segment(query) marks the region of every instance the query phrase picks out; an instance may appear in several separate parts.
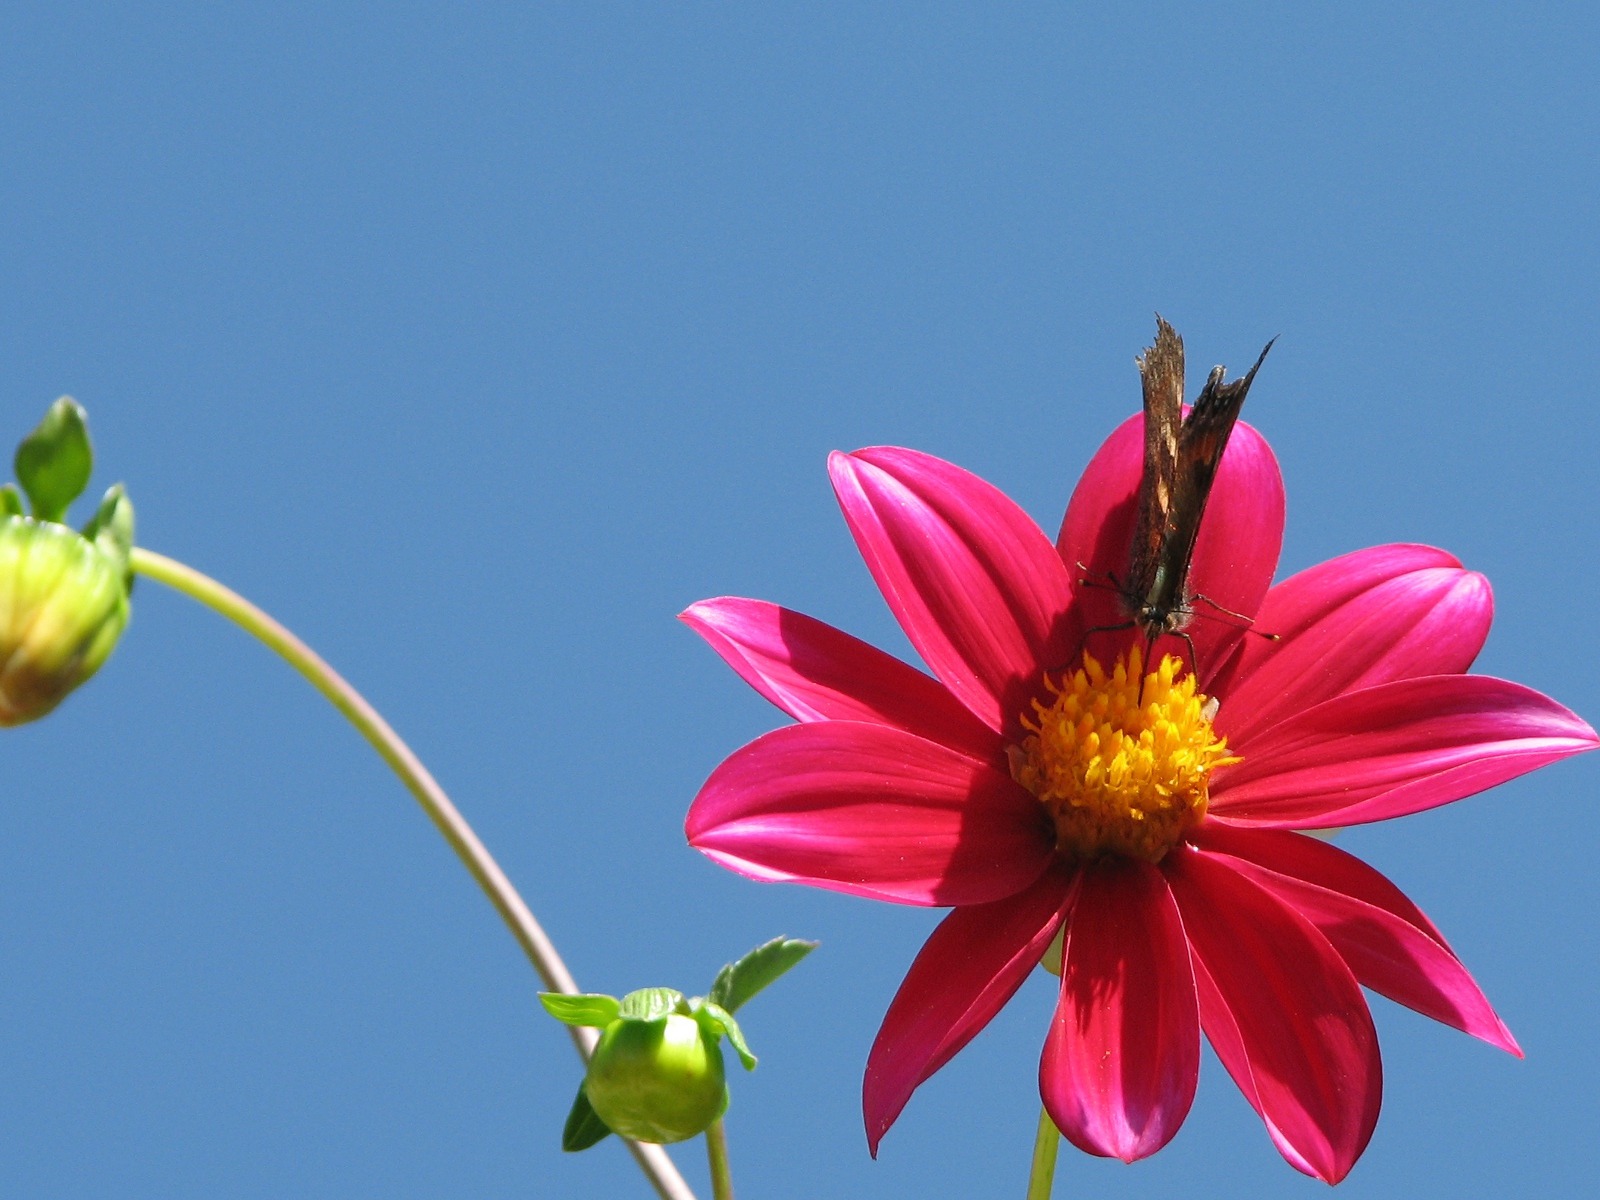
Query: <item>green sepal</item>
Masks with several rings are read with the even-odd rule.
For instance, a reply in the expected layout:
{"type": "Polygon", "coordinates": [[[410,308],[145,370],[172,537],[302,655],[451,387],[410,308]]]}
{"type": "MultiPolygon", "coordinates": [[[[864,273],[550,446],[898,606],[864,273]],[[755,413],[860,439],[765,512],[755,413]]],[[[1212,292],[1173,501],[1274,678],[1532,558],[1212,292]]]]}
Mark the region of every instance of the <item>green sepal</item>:
{"type": "Polygon", "coordinates": [[[40,521],[60,522],[71,504],[85,490],[92,471],[93,457],[84,410],[70,397],[62,396],[52,405],[41,422],[17,447],[15,466],[18,481],[31,502],[33,516],[40,521]]]}
{"type": "Polygon", "coordinates": [[[132,502],[128,499],[124,485],[119,482],[107,490],[98,508],[82,531],[84,537],[93,542],[109,555],[126,561],[134,544],[135,518],[132,502]]]}
{"type": "Polygon", "coordinates": [[[14,483],[7,483],[0,487],[0,519],[15,516],[24,516],[26,511],[21,494],[14,483]]]}
{"type": "Polygon", "coordinates": [[[778,937],[756,948],[735,962],[722,967],[707,998],[731,1014],[754,996],[779,978],[817,947],[818,942],[778,937]]]}
{"type": "Polygon", "coordinates": [[[595,1112],[588,1099],[585,1088],[581,1083],[577,1095],[567,1117],[562,1134],[562,1149],[567,1152],[579,1152],[587,1149],[611,1135],[612,1131],[595,1112]]]}
{"type": "Polygon", "coordinates": [[[1064,924],[1057,932],[1047,948],[1040,961],[1041,967],[1051,974],[1060,977],[1062,972],[1062,961],[1066,928],[1064,924]]]}
{"type": "Polygon", "coordinates": [[[682,993],[670,988],[646,988],[629,993],[622,998],[620,1014],[623,1018],[644,1021],[653,1021],[674,1013],[686,1011],[685,998],[682,993]]]}
{"type": "Polygon", "coordinates": [[[608,995],[596,994],[573,995],[560,993],[539,993],[539,1000],[549,1015],[570,1026],[604,1028],[619,1016],[621,1007],[616,999],[608,995]]]}
{"type": "Polygon", "coordinates": [[[726,1036],[747,1071],[754,1070],[758,1061],[747,1045],[739,1025],[730,1013],[712,1001],[702,1001],[695,1008],[696,1019],[709,1036],[726,1036]]]}

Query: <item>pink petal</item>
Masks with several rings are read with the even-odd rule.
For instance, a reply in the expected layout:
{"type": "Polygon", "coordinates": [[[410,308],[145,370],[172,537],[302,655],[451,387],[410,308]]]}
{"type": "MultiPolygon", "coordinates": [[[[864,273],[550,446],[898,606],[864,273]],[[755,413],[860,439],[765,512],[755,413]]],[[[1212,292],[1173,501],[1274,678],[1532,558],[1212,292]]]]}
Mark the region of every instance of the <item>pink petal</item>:
{"type": "Polygon", "coordinates": [[[953,750],[885,725],[827,721],[780,728],[736,751],[713,772],[690,807],[685,829],[690,844],[728,868],[762,881],[792,881],[868,897],[921,905],[977,905],[1013,895],[1034,883],[1054,856],[1054,830],[1040,803],[1010,777],[953,750]]]}
{"type": "Polygon", "coordinates": [[[780,709],[801,721],[836,720],[864,721],[894,726],[986,761],[1004,764],[1004,744],[935,680],[895,658],[820,621],[767,602],[726,597],[699,602],[680,615],[741,677],[780,709]]]}
{"type": "Polygon", "coordinates": [[[1225,1067],[1265,1123],[1280,1151],[1296,1168],[1332,1184],[1343,1178],[1361,1155],[1375,1126],[1381,1101],[1381,1067],[1375,1031],[1360,987],[1334,948],[1308,920],[1230,867],[1228,859],[1180,846],[1161,863],[1178,904],[1195,958],[1202,1025],[1225,1067]]]}
{"type": "Polygon", "coordinates": [[[1192,965],[1202,1008],[1202,1025],[1207,1039],[1248,1103],[1262,1118],[1271,1139],[1282,1156],[1296,1169],[1309,1176],[1318,1177],[1320,1171],[1282,1133],[1265,1111],[1250,1070],[1250,1056],[1244,1036],[1202,961],[1193,957],[1192,965]]]}
{"type": "Polygon", "coordinates": [[[1325,828],[1382,820],[1449,803],[1565,757],[1595,748],[1600,739],[1584,721],[1547,697],[1519,685],[1485,676],[1440,676],[1398,681],[1342,695],[1279,723],[1240,748],[1245,761],[1218,771],[1213,782],[1210,813],[1213,820],[1270,827],[1325,828]]]}
{"type": "Polygon", "coordinates": [[[1519,1047],[1482,992],[1431,923],[1389,880],[1356,858],[1321,840],[1289,831],[1231,829],[1211,823],[1195,840],[1202,848],[1232,856],[1232,865],[1313,922],[1337,949],[1360,983],[1399,1003],[1521,1057],[1519,1047]]]}
{"type": "Polygon", "coordinates": [[[1062,663],[1070,649],[1064,623],[1070,597],[1070,578],[1042,532],[1022,510],[990,484],[941,460],[909,450],[881,447],[830,456],[830,471],[841,507],[865,561],[906,634],[937,677],[990,728],[1003,732],[1015,728],[1046,667],[1062,663]]]}
{"type": "MultiPolygon", "coordinates": [[[[1203,685],[1224,662],[1230,647],[1244,634],[1238,620],[1219,614],[1214,606],[1253,618],[1267,592],[1281,547],[1285,505],[1282,476],[1268,443],[1243,421],[1234,427],[1205,511],[1188,581],[1191,596],[1204,596],[1186,630],[1192,639],[1203,685]]],[[[1126,601],[1104,580],[1126,578],[1143,468],[1143,414],[1119,425],[1091,461],[1072,496],[1056,544],[1075,584],[1084,629],[1105,629],[1128,624],[1126,601]]],[[[1090,635],[1087,648],[1104,661],[1136,640],[1132,629],[1113,635],[1090,635]]],[[[1158,645],[1156,653],[1189,655],[1179,638],[1165,638],[1158,645]]]]}
{"type": "Polygon", "coordinates": [[[1441,945],[1447,945],[1443,935],[1418,907],[1392,882],[1359,859],[1323,839],[1286,830],[1240,829],[1208,821],[1195,832],[1194,843],[1203,849],[1229,854],[1313,885],[1332,890],[1390,912],[1441,945]]]}
{"type": "Polygon", "coordinates": [[[1347,555],[1296,575],[1268,592],[1254,628],[1281,638],[1246,637],[1226,670],[1211,684],[1222,703],[1216,727],[1237,747],[1277,722],[1338,695],[1400,679],[1462,673],[1469,668],[1487,637],[1494,608],[1487,579],[1464,569],[1444,552],[1421,546],[1383,546],[1347,555]]]}
{"type": "Polygon", "coordinates": [[[1012,996],[1045,953],[1059,925],[1064,902],[1072,885],[1072,876],[1062,869],[1051,870],[1025,891],[994,903],[957,908],[941,923],[921,950],[892,1002],[869,1055],[863,1087],[863,1111],[872,1154],[915,1090],[979,1033],[1012,996]]]}
{"type": "Polygon", "coordinates": [[[1080,1150],[1129,1162],[1155,1153],[1175,1135],[1192,1105],[1199,1071],[1200,1047],[1198,1006],[1188,947],[1176,905],[1158,868],[1144,862],[1122,861],[1084,869],[1067,921],[1061,992],[1041,1063],[1041,1090],[1045,1106],[1057,1126],[1080,1150]]]}

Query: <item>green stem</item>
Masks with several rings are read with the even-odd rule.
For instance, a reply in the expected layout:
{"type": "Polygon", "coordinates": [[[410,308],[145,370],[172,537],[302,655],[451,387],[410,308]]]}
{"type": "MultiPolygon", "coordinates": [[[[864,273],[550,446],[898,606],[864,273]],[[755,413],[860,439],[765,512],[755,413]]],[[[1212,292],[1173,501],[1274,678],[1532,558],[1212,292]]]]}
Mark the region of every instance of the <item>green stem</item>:
{"type": "Polygon", "coordinates": [[[1048,1113],[1042,1109],[1037,1131],[1030,1172],[1027,1200],[1050,1200],[1059,1146],[1060,1134],[1048,1113]]]}
{"type": "MultiPolygon", "coordinates": [[[[170,587],[236,623],[287,661],[360,732],[407,788],[492,903],[549,991],[578,994],[577,985],[549,938],[491,854],[418,758],[370,704],[317,654],[273,618],[225,586],[180,562],[136,546],[129,561],[134,571],[170,587]]],[[[693,1193],[661,1147],[623,1140],[662,1200],[694,1200],[693,1193]]],[[[567,1027],[581,1058],[587,1063],[597,1036],[594,1030],[567,1027]]]]}
{"type": "Polygon", "coordinates": [[[713,1200],[733,1200],[732,1178],[729,1165],[727,1136],[723,1119],[718,1118],[705,1132],[713,1200]]]}

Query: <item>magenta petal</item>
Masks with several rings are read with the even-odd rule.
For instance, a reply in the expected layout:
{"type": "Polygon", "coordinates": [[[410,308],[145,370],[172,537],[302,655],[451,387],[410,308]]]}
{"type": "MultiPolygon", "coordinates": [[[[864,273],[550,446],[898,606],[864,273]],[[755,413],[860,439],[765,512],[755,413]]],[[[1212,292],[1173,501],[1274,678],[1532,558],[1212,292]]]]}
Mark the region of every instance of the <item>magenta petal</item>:
{"type": "Polygon", "coordinates": [[[956,908],[936,929],[918,955],[889,1008],[870,1053],[863,1085],[863,1110],[870,1149],[875,1157],[880,1141],[905,1106],[916,1087],[931,1076],[986,1026],[1039,962],[1059,926],[1062,907],[1071,886],[1071,876],[1062,870],[1051,870],[1024,892],[994,903],[956,908]]]}
{"type": "Polygon", "coordinates": [[[1314,923],[1340,953],[1360,983],[1404,1005],[1521,1057],[1519,1046],[1475,982],[1426,917],[1389,880],[1358,859],[1325,842],[1290,831],[1229,829],[1212,823],[1196,840],[1202,848],[1233,856],[1234,866],[1314,923]]]}
{"type": "Polygon", "coordinates": [[[1131,1161],[1155,1153],[1174,1136],[1189,1111],[1197,1084],[1200,1054],[1199,1017],[1193,973],[1181,918],[1160,870],[1150,864],[1126,860],[1084,869],[1068,916],[1060,997],[1040,1064],[1043,1103],[1055,1124],[1075,1146],[1089,1153],[1131,1161]]]}
{"type": "Polygon", "coordinates": [[[1217,725],[1234,746],[1244,747],[1252,736],[1289,716],[1339,695],[1400,679],[1462,673],[1470,667],[1488,634],[1494,607],[1486,578],[1464,570],[1446,553],[1422,546],[1382,546],[1347,555],[1301,573],[1270,589],[1254,627],[1280,638],[1246,637],[1228,668],[1211,686],[1222,703],[1217,725]]]}
{"type": "Polygon", "coordinates": [[[1233,824],[1301,828],[1335,827],[1387,819],[1452,802],[1562,758],[1595,748],[1600,739],[1582,719],[1540,693],[1513,683],[1485,676],[1442,676],[1398,681],[1343,695],[1279,723],[1240,748],[1244,762],[1218,770],[1212,785],[1211,818],[1233,824]]]}
{"type": "Polygon", "coordinates": [[[1380,873],[1357,858],[1321,838],[1286,830],[1238,829],[1210,821],[1197,830],[1193,841],[1202,849],[1213,850],[1256,863],[1268,869],[1337,892],[1390,912],[1442,945],[1447,945],[1441,932],[1400,889],[1380,873]]]}
{"type": "Polygon", "coordinates": [[[1015,726],[1045,667],[1060,664],[1072,648],[1064,624],[1070,597],[1070,578],[1042,532],[1022,510],[990,484],[941,460],[909,450],[881,447],[830,456],[830,470],[839,502],[864,559],[905,633],[937,677],[990,728],[1003,732],[1015,726]]]}
{"type": "Polygon", "coordinates": [[[891,725],[987,761],[1004,763],[1004,746],[1000,739],[935,680],[893,657],[822,622],[768,602],[727,597],[695,603],[679,617],[699,633],[727,663],[768,700],[799,721],[850,720],[891,725]]]}
{"type": "MultiPolygon", "coordinates": [[[[1243,632],[1237,620],[1217,614],[1217,607],[1253,618],[1267,593],[1281,548],[1285,503],[1281,474],[1268,443],[1253,428],[1242,422],[1235,427],[1216,477],[1197,543],[1189,577],[1189,592],[1211,601],[1195,603],[1196,616],[1188,628],[1204,685],[1243,632]]],[[[1139,414],[1120,425],[1091,460],[1073,494],[1057,540],[1058,552],[1076,580],[1082,627],[1092,629],[1124,625],[1129,619],[1123,600],[1104,580],[1126,578],[1142,472],[1143,417],[1139,414]]],[[[1101,657],[1134,639],[1131,630],[1104,645],[1091,637],[1089,649],[1101,657]]],[[[1175,638],[1161,641],[1157,652],[1187,655],[1187,649],[1175,638]]]]}
{"type": "Polygon", "coordinates": [[[1057,539],[1057,551],[1075,577],[1081,568],[1098,574],[1125,575],[1136,515],[1137,499],[1143,472],[1143,415],[1139,414],[1127,419],[1113,431],[1089,462],[1071,495],[1057,539]]]}
{"type": "Polygon", "coordinates": [[[1224,1065],[1263,1120],[1280,1152],[1299,1169],[1332,1184],[1343,1178],[1363,1152],[1375,1126],[1381,1101],[1382,1075],[1375,1030],[1359,985],[1333,946],[1308,920],[1230,866],[1227,859],[1182,846],[1161,863],[1178,904],[1195,959],[1202,1025],[1224,1065]]]}
{"type": "Polygon", "coordinates": [[[985,904],[1014,894],[1033,884],[1054,856],[1054,832],[1043,808],[1032,795],[1006,775],[953,750],[889,726],[829,720],[777,729],[735,752],[713,772],[690,807],[685,829],[690,844],[728,868],[762,881],[792,881],[868,897],[921,905],[985,904]]]}
{"type": "Polygon", "coordinates": [[[1245,1039],[1234,1016],[1225,1003],[1216,983],[1212,980],[1203,962],[1195,957],[1193,966],[1202,1012],[1202,1024],[1208,1041],[1247,1101],[1262,1119],[1275,1146],[1290,1165],[1308,1176],[1319,1177],[1319,1169],[1286,1137],[1267,1114],[1251,1073],[1250,1056],[1245,1039]]]}

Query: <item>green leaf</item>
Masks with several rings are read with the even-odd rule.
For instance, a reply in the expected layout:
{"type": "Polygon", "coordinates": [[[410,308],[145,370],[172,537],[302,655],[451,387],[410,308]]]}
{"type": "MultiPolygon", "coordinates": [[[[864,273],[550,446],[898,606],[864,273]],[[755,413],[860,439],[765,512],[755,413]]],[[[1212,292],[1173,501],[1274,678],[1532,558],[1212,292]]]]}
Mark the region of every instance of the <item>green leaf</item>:
{"type": "Polygon", "coordinates": [[[726,965],[719,973],[707,998],[731,1014],[793,967],[817,946],[818,942],[778,937],[756,948],[734,963],[726,965]]]}
{"type": "Polygon", "coordinates": [[[739,1025],[730,1013],[720,1006],[710,1001],[704,1001],[696,1015],[697,1020],[701,1021],[703,1029],[709,1021],[719,1033],[726,1036],[741,1060],[742,1064],[747,1071],[754,1070],[758,1061],[747,1045],[739,1025]]]}
{"type": "Polygon", "coordinates": [[[589,1148],[609,1136],[612,1132],[595,1112],[588,1099],[585,1088],[581,1085],[567,1117],[562,1136],[562,1149],[568,1152],[578,1152],[589,1148]]]}
{"type": "Polygon", "coordinates": [[[631,992],[624,997],[621,1004],[621,1014],[624,1018],[651,1021],[679,1011],[685,1000],[682,993],[670,988],[648,988],[631,992]]]}
{"type": "Polygon", "coordinates": [[[52,405],[38,427],[19,444],[15,459],[15,469],[19,483],[31,502],[34,516],[41,521],[61,521],[70,505],[84,490],[91,474],[93,459],[84,410],[69,397],[62,396],[52,405]]]}
{"type": "Polygon", "coordinates": [[[616,999],[608,995],[594,994],[571,995],[560,993],[539,993],[539,1000],[547,1012],[556,1019],[570,1026],[604,1028],[619,1016],[621,1006],[616,999]]]}
{"type": "Polygon", "coordinates": [[[26,515],[21,495],[14,483],[6,483],[0,490],[0,518],[26,515]]]}

